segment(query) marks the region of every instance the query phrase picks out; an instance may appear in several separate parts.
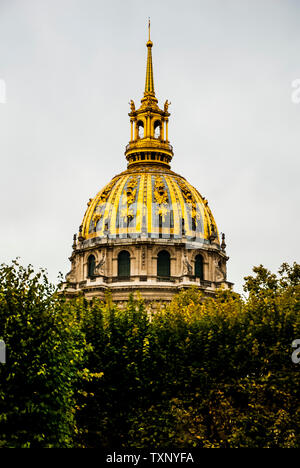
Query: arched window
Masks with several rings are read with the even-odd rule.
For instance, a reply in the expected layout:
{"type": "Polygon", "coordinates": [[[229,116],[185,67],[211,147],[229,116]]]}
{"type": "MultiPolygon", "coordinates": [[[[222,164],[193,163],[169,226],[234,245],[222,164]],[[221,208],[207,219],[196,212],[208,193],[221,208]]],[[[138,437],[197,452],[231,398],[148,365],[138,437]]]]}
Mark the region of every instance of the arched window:
{"type": "Polygon", "coordinates": [[[154,126],[154,137],[158,139],[161,137],[161,125],[160,121],[155,121],[154,126]]]}
{"type": "Polygon", "coordinates": [[[170,277],[170,255],[167,251],[163,250],[158,253],[157,260],[157,276],[160,277],[170,277]]]}
{"type": "Polygon", "coordinates": [[[122,250],[118,255],[118,276],[121,277],[129,277],[130,275],[130,255],[128,251],[122,250]]]}
{"type": "Polygon", "coordinates": [[[195,276],[199,278],[202,280],[204,279],[203,264],[203,258],[200,254],[195,257],[195,276]]]}
{"type": "Polygon", "coordinates": [[[90,278],[94,276],[95,266],[95,257],[94,255],[90,255],[88,258],[88,277],[90,278]]]}
{"type": "Polygon", "coordinates": [[[138,138],[143,138],[144,136],[144,123],[142,121],[138,121],[137,123],[138,131],[138,138]]]}

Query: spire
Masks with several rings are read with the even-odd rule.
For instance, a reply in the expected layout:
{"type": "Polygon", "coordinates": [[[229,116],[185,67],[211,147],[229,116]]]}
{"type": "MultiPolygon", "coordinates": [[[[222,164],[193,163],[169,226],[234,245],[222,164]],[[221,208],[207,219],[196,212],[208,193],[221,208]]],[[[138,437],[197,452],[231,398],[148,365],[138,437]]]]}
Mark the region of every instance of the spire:
{"type": "Polygon", "coordinates": [[[150,37],[150,20],[149,18],[148,26],[147,57],[145,88],[140,107],[136,108],[133,100],[130,100],[130,114],[129,112],[131,130],[130,135],[130,143],[126,146],[125,155],[128,162],[128,167],[132,165],[142,165],[147,164],[163,166],[169,168],[169,164],[173,156],[173,150],[168,137],[168,123],[170,114],[168,110],[170,103],[167,99],[162,110],[158,105],[158,100],[155,95],[154,87],[152,57],[152,48],[153,44],[150,37]]]}
{"type": "Polygon", "coordinates": [[[148,23],[148,28],[149,34],[148,41],[146,44],[148,50],[147,57],[146,78],[145,83],[145,87],[144,96],[155,96],[154,87],[153,71],[152,58],[152,48],[153,44],[150,38],[150,17],[148,23]]]}

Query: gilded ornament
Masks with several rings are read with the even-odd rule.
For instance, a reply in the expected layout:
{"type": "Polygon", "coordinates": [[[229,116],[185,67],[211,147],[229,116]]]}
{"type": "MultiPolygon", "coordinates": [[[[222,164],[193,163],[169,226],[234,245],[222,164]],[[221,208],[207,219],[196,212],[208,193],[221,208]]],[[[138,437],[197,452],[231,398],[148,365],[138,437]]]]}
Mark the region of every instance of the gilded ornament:
{"type": "Polygon", "coordinates": [[[99,204],[106,202],[111,191],[112,187],[113,187],[115,182],[113,181],[106,187],[100,196],[100,202],[99,204]]]}
{"type": "Polygon", "coordinates": [[[164,222],[167,214],[169,210],[165,205],[161,205],[159,206],[161,207],[157,208],[156,213],[157,214],[162,217],[162,221],[164,222]]]}
{"type": "Polygon", "coordinates": [[[181,189],[181,191],[190,211],[190,214],[195,223],[196,228],[197,227],[200,216],[197,210],[197,203],[192,193],[188,187],[180,180],[178,180],[179,185],[181,189]]]}
{"type": "Polygon", "coordinates": [[[94,227],[96,228],[97,224],[100,220],[102,216],[102,214],[100,213],[95,213],[93,216],[94,227]]]}
{"type": "Polygon", "coordinates": [[[161,216],[163,223],[169,210],[168,205],[168,194],[165,187],[163,180],[160,176],[156,176],[155,183],[154,198],[156,202],[159,206],[156,210],[156,214],[157,214],[161,216]]]}
{"type": "Polygon", "coordinates": [[[123,201],[122,203],[123,207],[121,210],[121,216],[129,222],[134,218],[134,214],[133,210],[131,206],[135,201],[136,197],[137,188],[138,181],[137,176],[132,176],[128,182],[127,185],[126,191],[123,197],[123,201]]]}
{"type": "Polygon", "coordinates": [[[129,222],[134,218],[134,214],[132,208],[128,207],[126,207],[121,209],[121,216],[125,221],[127,218],[127,222],[129,222]]]}
{"type": "Polygon", "coordinates": [[[157,176],[159,177],[156,177],[155,186],[154,196],[155,200],[159,205],[162,204],[168,203],[168,194],[165,188],[164,183],[161,177],[157,176]]]}

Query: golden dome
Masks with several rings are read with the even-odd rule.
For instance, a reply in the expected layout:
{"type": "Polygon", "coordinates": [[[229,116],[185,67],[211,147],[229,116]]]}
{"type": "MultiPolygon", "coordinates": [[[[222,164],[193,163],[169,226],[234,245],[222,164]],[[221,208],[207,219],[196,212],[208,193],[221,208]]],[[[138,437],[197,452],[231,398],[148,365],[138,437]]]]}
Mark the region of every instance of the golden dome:
{"type": "Polygon", "coordinates": [[[165,101],[163,110],[159,108],[154,89],[152,54],[151,50],[153,44],[150,38],[150,22],[149,24],[149,39],[147,43],[147,59],[145,89],[140,107],[136,109],[134,102],[130,100],[130,109],[131,137],[125,151],[125,155],[128,162],[128,169],[117,176],[97,194],[95,198],[90,200],[80,230],[79,240],[86,240],[98,238],[121,239],[131,238],[170,239],[181,239],[220,246],[217,227],[206,200],[181,176],[171,171],[169,164],[173,156],[173,149],[168,139],[169,101],[165,101]]]}
{"type": "Polygon", "coordinates": [[[219,245],[219,238],[216,223],[205,199],[200,195],[198,191],[181,176],[168,169],[145,164],[140,166],[132,167],[113,178],[111,182],[102,189],[88,204],[81,228],[81,235],[82,239],[103,238],[120,239],[124,238],[179,239],[183,237],[190,241],[204,243],[214,243],[219,245]]]}
{"type": "Polygon", "coordinates": [[[169,302],[179,290],[195,286],[203,291],[205,295],[214,296],[219,287],[232,288],[232,283],[227,282],[225,234],[222,234],[221,246],[216,224],[206,199],[184,178],[171,170],[170,164],[174,155],[169,139],[168,124],[170,115],[169,110],[171,104],[167,99],[161,107],[155,94],[152,58],[153,43],[150,38],[150,21],[147,48],[146,76],[144,93],[139,107],[130,99],[130,138],[125,150],[127,169],[114,177],[95,197],[90,199],[78,235],[74,234],[71,257],[71,271],[67,274],[64,289],[67,297],[74,297],[83,293],[88,300],[97,297],[103,300],[108,290],[112,295],[112,300],[122,306],[127,302],[130,293],[139,292],[147,305],[147,310],[155,310],[160,302],[169,302]]]}

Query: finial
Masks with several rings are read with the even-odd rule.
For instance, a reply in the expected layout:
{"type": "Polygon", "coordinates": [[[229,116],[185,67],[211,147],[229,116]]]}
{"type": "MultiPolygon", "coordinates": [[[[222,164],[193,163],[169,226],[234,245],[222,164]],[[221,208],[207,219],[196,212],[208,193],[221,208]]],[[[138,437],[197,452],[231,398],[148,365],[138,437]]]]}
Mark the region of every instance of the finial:
{"type": "Polygon", "coordinates": [[[147,47],[152,47],[153,44],[150,37],[150,28],[151,30],[150,16],[148,19],[148,39],[147,44],[146,42],[147,47]]]}
{"type": "Polygon", "coordinates": [[[84,235],[83,237],[82,232],[83,228],[82,223],[79,227],[79,232],[78,239],[81,243],[84,239],[84,235]]]}
{"type": "Polygon", "coordinates": [[[150,39],[150,17],[148,21],[149,35],[149,39],[147,43],[146,44],[148,50],[147,57],[146,76],[145,87],[144,96],[148,96],[155,97],[154,86],[153,73],[152,56],[151,49],[153,45],[152,41],[150,39]]]}
{"type": "MultiPolygon", "coordinates": [[[[130,141],[126,148],[125,155],[128,162],[128,167],[132,165],[142,164],[141,161],[145,161],[149,159],[150,154],[152,162],[161,166],[168,167],[173,155],[172,147],[169,143],[168,132],[168,119],[170,115],[168,110],[171,103],[166,99],[162,110],[158,105],[158,100],[155,95],[154,84],[152,56],[152,52],[153,44],[151,40],[151,26],[150,17],[148,17],[148,32],[146,45],[147,51],[145,86],[140,108],[136,108],[133,100],[129,101],[130,111],[128,114],[130,118],[130,141]]],[[[128,225],[132,219],[128,218],[128,225]]]]}
{"type": "Polygon", "coordinates": [[[76,240],[77,236],[75,233],[73,236],[73,244],[72,247],[74,251],[76,248],[76,240]]]}
{"type": "Polygon", "coordinates": [[[226,234],[222,233],[222,241],[221,248],[224,252],[226,248],[225,238],[225,235],[226,234]]]}

